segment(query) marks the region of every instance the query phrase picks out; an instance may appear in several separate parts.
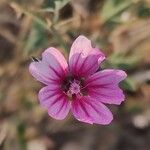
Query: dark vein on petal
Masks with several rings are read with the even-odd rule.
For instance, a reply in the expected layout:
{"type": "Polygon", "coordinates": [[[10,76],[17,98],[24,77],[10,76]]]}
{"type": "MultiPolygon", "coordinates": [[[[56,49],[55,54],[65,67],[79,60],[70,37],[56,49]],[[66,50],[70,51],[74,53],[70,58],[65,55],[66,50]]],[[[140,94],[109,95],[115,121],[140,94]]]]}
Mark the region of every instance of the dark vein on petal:
{"type": "Polygon", "coordinates": [[[80,102],[80,105],[83,110],[88,117],[90,117],[90,116],[84,105],[83,106],[82,102],[80,102]]]}

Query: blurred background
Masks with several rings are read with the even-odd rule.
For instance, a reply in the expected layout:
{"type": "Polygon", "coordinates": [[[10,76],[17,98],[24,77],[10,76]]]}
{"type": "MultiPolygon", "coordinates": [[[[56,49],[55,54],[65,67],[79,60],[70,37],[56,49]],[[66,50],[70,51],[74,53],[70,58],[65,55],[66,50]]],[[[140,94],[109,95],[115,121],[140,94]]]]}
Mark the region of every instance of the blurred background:
{"type": "Polygon", "coordinates": [[[0,0],[0,150],[150,150],[150,0],[0,0]],[[40,106],[38,101],[37,94],[42,85],[33,79],[29,73],[28,68],[31,61],[31,56],[40,57],[43,50],[50,46],[57,47],[67,58],[73,41],[80,34],[85,35],[93,41],[93,45],[100,48],[107,55],[107,60],[102,64],[102,68],[119,68],[125,70],[128,74],[128,78],[119,85],[124,89],[126,96],[126,100],[119,106],[107,106],[113,111],[114,119],[112,123],[108,126],[94,125],[90,125],[76,121],[70,114],[64,121],[57,121],[49,117],[45,109],[40,106]]]}

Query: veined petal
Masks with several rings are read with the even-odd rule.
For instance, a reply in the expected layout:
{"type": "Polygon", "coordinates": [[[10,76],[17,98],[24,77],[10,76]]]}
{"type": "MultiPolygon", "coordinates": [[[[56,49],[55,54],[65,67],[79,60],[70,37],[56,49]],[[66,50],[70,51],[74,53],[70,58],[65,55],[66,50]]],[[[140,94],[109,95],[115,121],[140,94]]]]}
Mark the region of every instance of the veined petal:
{"type": "Polygon", "coordinates": [[[99,67],[99,65],[105,58],[104,54],[99,50],[95,48],[92,48],[91,41],[85,37],[83,36],[79,36],[73,43],[71,49],[69,57],[69,66],[72,74],[78,76],[84,76],[82,77],[88,76],[94,73],[99,67]]]}
{"type": "Polygon", "coordinates": [[[110,123],[111,122],[113,118],[112,114],[108,108],[100,102],[95,100],[88,96],[84,96],[86,97],[81,97],[80,99],[76,99],[72,102],[72,106],[71,110],[76,119],[80,121],[92,124],[94,123],[99,124],[105,125],[110,123]]]}
{"type": "Polygon", "coordinates": [[[47,85],[49,85],[51,83],[58,82],[63,78],[64,78],[67,73],[68,69],[68,65],[64,57],[63,56],[57,49],[53,48],[48,48],[50,49],[45,50],[42,55],[42,60],[37,62],[32,62],[29,67],[29,70],[33,77],[34,77],[39,81],[47,85]]]}
{"type": "Polygon", "coordinates": [[[61,90],[60,92],[60,88],[59,85],[51,84],[53,85],[47,86],[45,87],[40,90],[39,93],[38,98],[39,96],[40,103],[42,106],[47,108],[48,110],[48,114],[52,117],[56,119],[61,120],[65,118],[69,112],[70,108],[70,103],[67,99],[67,98],[62,92],[61,90]]]}
{"type": "Polygon", "coordinates": [[[82,35],[81,35],[77,38],[76,38],[71,47],[70,56],[69,54],[69,59],[71,59],[71,58],[74,54],[83,52],[85,56],[86,55],[87,56],[91,50],[92,49],[91,42],[91,41],[84,36],[82,35]]]}
{"type": "Polygon", "coordinates": [[[49,68],[47,64],[41,61],[37,62],[32,62],[29,67],[29,70],[33,77],[37,79],[39,81],[47,85],[49,84],[58,82],[58,78],[59,79],[61,78],[59,77],[54,73],[56,72],[54,72],[49,68]]]}
{"type": "Polygon", "coordinates": [[[62,73],[62,74],[67,72],[68,70],[68,65],[66,60],[62,54],[56,49],[52,47],[51,47],[47,49],[43,52],[42,57],[42,61],[47,63],[51,69],[52,68],[55,69],[58,73],[62,73]]]}
{"type": "Polygon", "coordinates": [[[85,81],[85,85],[88,91],[89,96],[90,96],[95,99],[96,99],[101,102],[111,104],[117,104],[117,105],[121,104],[122,101],[124,101],[125,97],[122,90],[119,87],[119,82],[125,79],[127,75],[126,74],[124,71],[120,70],[106,69],[107,70],[100,71],[87,78],[85,81]]]}

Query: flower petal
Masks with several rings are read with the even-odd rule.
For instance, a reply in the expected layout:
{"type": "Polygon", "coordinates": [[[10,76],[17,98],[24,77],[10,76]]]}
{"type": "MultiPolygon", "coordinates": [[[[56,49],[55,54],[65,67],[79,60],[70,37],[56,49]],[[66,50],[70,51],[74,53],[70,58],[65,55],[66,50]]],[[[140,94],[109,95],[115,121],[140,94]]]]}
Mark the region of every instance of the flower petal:
{"type": "Polygon", "coordinates": [[[42,60],[47,63],[50,67],[56,70],[56,71],[64,73],[65,71],[65,74],[67,70],[68,72],[67,68],[68,70],[68,65],[66,60],[62,54],[56,49],[52,47],[51,47],[47,49],[43,52],[42,56],[42,60]]]}
{"type": "Polygon", "coordinates": [[[89,96],[90,96],[95,99],[99,100],[101,102],[111,104],[117,104],[117,105],[121,104],[122,101],[124,101],[125,97],[122,90],[119,87],[119,82],[125,79],[127,75],[126,74],[124,71],[120,70],[106,69],[107,70],[100,71],[94,74],[85,80],[85,85],[87,88],[89,96]]]}
{"type": "Polygon", "coordinates": [[[51,83],[57,82],[64,78],[67,73],[68,69],[68,65],[65,59],[61,53],[57,50],[56,49],[51,47],[44,51],[42,55],[42,60],[37,62],[32,62],[29,67],[29,70],[32,75],[33,76],[39,81],[47,85],[51,83]]]}
{"type": "Polygon", "coordinates": [[[105,125],[110,123],[111,122],[113,118],[112,114],[108,108],[104,105],[98,101],[97,101],[93,99],[88,96],[84,96],[86,97],[81,97],[80,99],[76,99],[72,102],[72,106],[71,110],[76,119],[80,121],[92,124],[94,123],[99,124],[105,125]]]}
{"type": "Polygon", "coordinates": [[[61,90],[60,92],[60,88],[59,85],[53,84],[51,86],[47,86],[43,88],[39,91],[39,93],[38,98],[39,96],[40,103],[42,106],[47,108],[48,110],[48,114],[52,117],[56,119],[61,120],[65,118],[69,112],[70,108],[70,103],[67,99],[67,98],[62,92],[61,90]]]}
{"type": "Polygon", "coordinates": [[[99,50],[95,48],[92,48],[91,41],[85,37],[83,36],[79,36],[73,43],[71,49],[69,57],[69,66],[71,71],[73,75],[80,76],[84,76],[82,77],[88,76],[94,73],[99,67],[99,65],[105,58],[104,54],[99,50]]]}

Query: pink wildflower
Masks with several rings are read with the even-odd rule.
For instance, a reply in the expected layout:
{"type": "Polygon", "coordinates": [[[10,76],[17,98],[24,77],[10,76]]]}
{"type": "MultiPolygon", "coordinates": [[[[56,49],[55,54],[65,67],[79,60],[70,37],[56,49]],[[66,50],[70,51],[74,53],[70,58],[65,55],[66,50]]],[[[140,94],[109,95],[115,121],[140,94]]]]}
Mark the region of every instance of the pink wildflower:
{"type": "Polygon", "coordinates": [[[51,47],[45,50],[42,55],[42,60],[36,61],[31,63],[29,67],[30,73],[39,81],[46,85],[39,91],[39,95],[40,104],[48,109],[48,114],[52,117],[59,120],[64,119],[71,110],[75,118],[80,121],[92,124],[94,123],[103,125],[108,124],[112,121],[113,117],[111,111],[102,103],[120,105],[125,98],[123,92],[118,85],[120,81],[124,80],[127,76],[125,72],[121,70],[107,69],[96,72],[98,69],[100,64],[105,58],[104,54],[100,50],[96,48],[92,48],[90,40],[83,36],[79,36],[72,45],[69,57],[69,61],[68,63],[60,52],[56,48],[51,47]]]}

